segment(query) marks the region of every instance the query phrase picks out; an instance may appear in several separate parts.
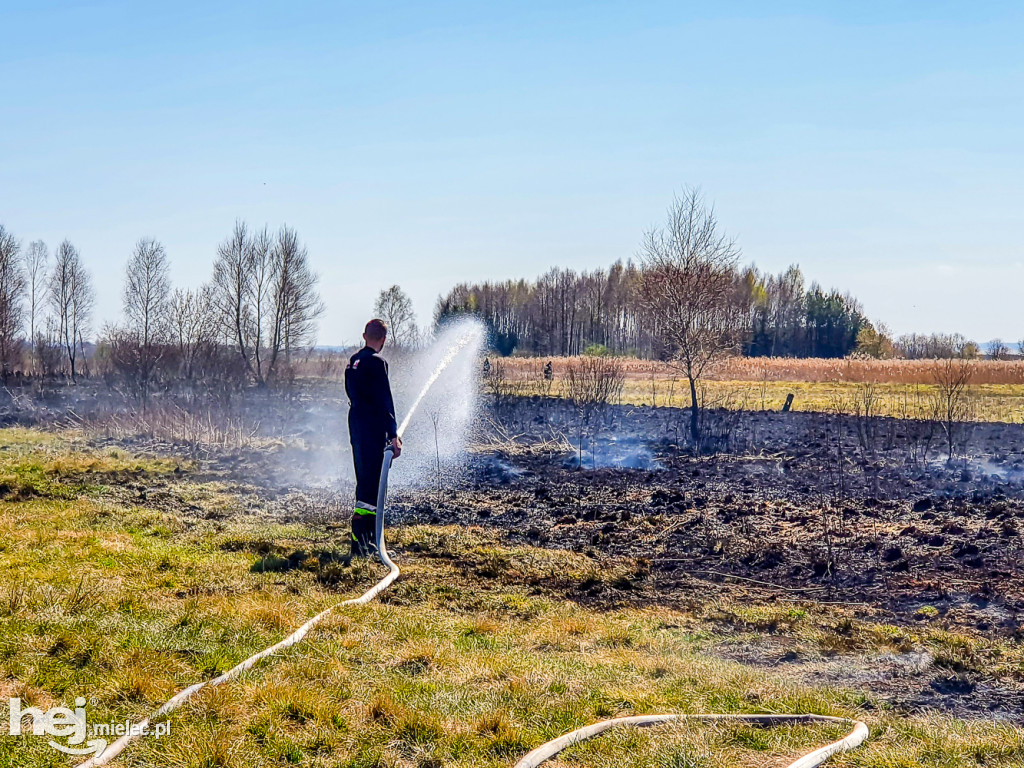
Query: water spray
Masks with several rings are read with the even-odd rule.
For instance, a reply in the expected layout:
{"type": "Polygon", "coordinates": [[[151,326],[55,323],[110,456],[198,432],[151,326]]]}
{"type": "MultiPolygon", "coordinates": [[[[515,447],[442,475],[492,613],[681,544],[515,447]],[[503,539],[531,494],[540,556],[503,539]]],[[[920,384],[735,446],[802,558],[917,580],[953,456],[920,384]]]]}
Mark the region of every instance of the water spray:
{"type": "MultiPolygon", "coordinates": [[[[397,437],[402,438],[416,410],[440,376],[462,350],[482,337],[481,331],[475,323],[459,336],[441,359],[425,382],[419,393],[408,410],[397,430],[397,437]]],[[[393,576],[388,584],[399,576],[400,571],[397,565],[391,560],[386,547],[383,532],[389,473],[394,457],[394,448],[389,445],[385,448],[377,499],[376,532],[377,552],[383,564],[389,568],[389,577],[393,576]]]]}
{"type": "Polygon", "coordinates": [[[482,330],[474,323],[460,334],[439,362],[424,384],[416,398],[411,405],[397,431],[399,438],[403,435],[410,422],[413,415],[431,388],[445,370],[454,360],[459,353],[469,345],[480,340],[482,336],[482,330]]]}
{"type": "MultiPolygon", "coordinates": [[[[868,736],[867,726],[862,722],[850,719],[809,714],[778,715],[706,714],[656,714],[615,718],[595,723],[563,735],[536,748],[522,758],[513,768],[536,768],[563,750],[618,726],[646,727],[670,722],[735,723],[767,727],[794,724],[851,724],[855,727],[846,737],[807,754],[791,764],[787,768],[816,768],[834,755],[860,746],[868,736]]],[[[111,762],[133,741],[148,731],[151,721],[171,713],[204,688],[220,685],[237,677],[264,659],[302,641],[313,627],[341,606],[367,604],[391,585],[400,575],[400,568],[390,559],[383,533],[389,472],[394,458],[394,450],[390,445],[385,449],[377,500],[376,531],[377,553],[381,561],[389,570],[388,574],[361,596],[339,602],[314,616],[286,638],[243,661],[230,670],[211,680],[195,684],[179,692],[143,721],[134,729],[111,744],[99,754],[79,764],[76,768],[98,768],[111,762]]],[[[403,435],[412,417],[432,386],[463,349],[483,337],[478,323],[474,324],[456,338],[425,382],[398,429],[398,437],[403,435]]]]}

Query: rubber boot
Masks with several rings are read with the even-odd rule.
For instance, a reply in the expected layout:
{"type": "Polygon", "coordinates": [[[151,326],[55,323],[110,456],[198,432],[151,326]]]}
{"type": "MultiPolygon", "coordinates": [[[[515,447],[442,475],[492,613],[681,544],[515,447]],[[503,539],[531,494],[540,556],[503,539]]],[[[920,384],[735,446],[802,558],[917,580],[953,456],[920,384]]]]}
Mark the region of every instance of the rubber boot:
{"type": "Polygon", "coordinates": [[[357,508],[352,518],[351,556],[368,557],[372,556],[377,552],[376,539],[376,513],[361,508],[357,508]]]}

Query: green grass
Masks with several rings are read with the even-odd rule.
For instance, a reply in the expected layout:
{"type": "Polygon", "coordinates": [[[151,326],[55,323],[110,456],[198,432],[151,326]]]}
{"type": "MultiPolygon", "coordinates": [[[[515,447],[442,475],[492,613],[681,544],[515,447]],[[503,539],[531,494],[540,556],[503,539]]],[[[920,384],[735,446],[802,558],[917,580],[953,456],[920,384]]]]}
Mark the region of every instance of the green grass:
{"type": "MultiPolygon", "coordinates": [[[[997,661],[1009,676],[1020,662],[1019,648],[923,627],[917,635],[830,607],[703,604],[688,612],[624,606],[623,601],[584,605],[565,598],[599,582],[612,594],[623,576],[637,573],[636,563],[606,563],[573,553],[504,545],[496,532],[414,526],[391,532],[404,576],[378,603],[338,610],[302,643],[225,686],[205,691],[170,717],[170,736],[138,741],[120,758],[123,765],[408,767],[413,766],[508,766],[543,741],[599,718],[645,712],[812,712],[864,718],[873,731],[868,747],[838,759],[835,765],[886,768],[926,766],[1015,766],[1024,764],[1023,731],[985,721],[965,722],[939,715],[899,716],[853,689],[810,687],[772,670],[727,661],[708,652],[715,645],[773,634],[809,648],[864,655],[909,647],[945,649],[949,664],[969,669],[997,661]]],[[[187,472],[171,482],[211,516],[182,517],[172,510],[124,505],[111,478],[130,471],[134,482],[167,481],[183,464],[90,450],[85,444],[48,435],[0,432],[0,473],[33,480],[37,493],[0,502],[0,699],[18,695],[43,708],[86,696],[91,722],[141,718],[182,687],[207,679],[281,638],[325,606],[359,593],[383,574],[379,565],[343,569],[330,557],[343,532],[225,515],[231,504],[222,488],[191,484],[187,472]]],[[[778,765],[840,734],[834,727],[794,727],[770,731],[733,727],[668,726],[612,733],[567,752],[551,765],[597,768],[603,766],[778,765]]],[[[43,739],[0,737],[0,764],[18,766],[68,765],[43,739]]]]}

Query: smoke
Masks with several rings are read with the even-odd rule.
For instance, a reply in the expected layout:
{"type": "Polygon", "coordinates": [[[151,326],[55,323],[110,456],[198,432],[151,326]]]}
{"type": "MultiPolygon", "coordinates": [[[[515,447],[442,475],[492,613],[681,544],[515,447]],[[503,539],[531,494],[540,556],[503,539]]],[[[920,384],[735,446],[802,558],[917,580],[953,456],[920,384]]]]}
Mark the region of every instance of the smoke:
{"type": "MultiPolygon", "coordinates": [[[[478,411],[480,357],[485,337],[483,324],[474,319],[464,319],[445,327],[424,348],[416,351],[386,350],[404,449],[388,479],[393,489],[436,486],[439,472],[445,482],[460,475],[466,464],[466,451],[478,411]]],[[[255,441],[266,443],[227,454],[220,459],[220,468],[269,487],[317,490],[328,493],[351,491],[354,475],[347,420],[350,405],[340,379],[306,381],[289,401],[273,394],[256,393],[243,403],[239,422],[258,425],[252,430],[255,441]]]]}
{"type": "Polygon", "coordinates": [[[402,385],[396,393],[396,406],[400,416],[404,414],[399,430],[403,440],[403,452],[392,470],[389,480],[393,488],[428,487],[437,483],[439,473],[443,482],[460,474],[466,466],[466,450],[479,409],[480,354],[486,337],[484,325],[476,318],[465,318],[444,327],[428,346],[403,363],[407,368],[399,373],[402,385]]]}
{"type": "Polygon", "coordinates": [[[569,468],[600,469],[602,468],[623,469],[638,469],[652,471],[665,469],[647,443],[639,436],[624,434],[613,434],[606,436],[584,437],[581,451],[578,443],[563,457],[562,466],[569,468]]]}

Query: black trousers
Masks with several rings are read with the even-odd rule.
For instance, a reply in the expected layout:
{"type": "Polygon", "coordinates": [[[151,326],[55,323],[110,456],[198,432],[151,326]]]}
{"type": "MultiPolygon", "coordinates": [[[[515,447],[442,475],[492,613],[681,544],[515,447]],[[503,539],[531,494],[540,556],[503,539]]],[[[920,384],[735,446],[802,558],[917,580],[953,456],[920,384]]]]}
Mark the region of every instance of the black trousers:
{"type": "MultiPolygon", "coordinates": [[[[376,509],[380,480],[387,441],[386,434],[378,430],[361,429],[358,423],[350,420],[350,432],[356,478],[356,508],[376,509]]],[[[361,514],[357,509],[352,518],[352,554],[363,555],[370,555],[376,546],[376,514],[361,514]]]]}
{"type": "Polygon", "coordinates": [[[384,456],[384,451],[387,445],[386,435],[382,433],[369,435],[361,435],[352,431],[352,446],[356,479],[356,500],[372,508],[376,506],[384,456]]]}

